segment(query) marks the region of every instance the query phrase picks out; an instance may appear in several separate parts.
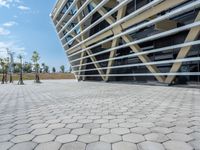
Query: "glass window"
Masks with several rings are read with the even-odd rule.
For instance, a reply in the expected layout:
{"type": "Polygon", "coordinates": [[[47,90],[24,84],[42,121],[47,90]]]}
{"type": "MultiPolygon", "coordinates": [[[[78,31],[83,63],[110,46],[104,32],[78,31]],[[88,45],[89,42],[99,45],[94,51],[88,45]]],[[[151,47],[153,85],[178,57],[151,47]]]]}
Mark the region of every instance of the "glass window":
{"type": "Polygon", "coordinates": [[[70,41],[73,37],[70,35],[65,38],[66,42],[70,42],[69,41],[71,42],[67,44],[70,46],[73,44],[74,40],[70,41]]]}
{"type": "Polygon", "coordinates": [[[89,12],[91,12],[94,8],[90,3],[87,7],[89,12]]]}

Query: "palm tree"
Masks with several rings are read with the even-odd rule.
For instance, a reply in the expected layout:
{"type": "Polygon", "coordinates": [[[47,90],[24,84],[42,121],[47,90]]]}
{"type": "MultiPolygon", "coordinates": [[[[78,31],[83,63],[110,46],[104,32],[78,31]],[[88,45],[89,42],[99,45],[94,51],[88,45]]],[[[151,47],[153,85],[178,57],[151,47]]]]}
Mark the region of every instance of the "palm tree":
{"type": "Polygon", "coordinates": [[[61,67],[60,65],[61,72],[64,73],[65,71],[65,66],[63,64],[61,67]]]}
{"type": "Polygon", "coordinates": [[[22,55],[19,55],[18,58],[20,61],[19,65],[20,71],[19,78],[18,85],[24,85],[23,78],[23,66],[22,59],[23,59],[22,55]]]}
{"type": "Polygon", "coordinates": [[[34,64],[35,74],[35,83],[42,83],[40,81],[39,74],[40,64],[39,66],[38,62],[40,58],[40,57],[37,51],[34,51],[32,56],[32,60],[34,64]]]}

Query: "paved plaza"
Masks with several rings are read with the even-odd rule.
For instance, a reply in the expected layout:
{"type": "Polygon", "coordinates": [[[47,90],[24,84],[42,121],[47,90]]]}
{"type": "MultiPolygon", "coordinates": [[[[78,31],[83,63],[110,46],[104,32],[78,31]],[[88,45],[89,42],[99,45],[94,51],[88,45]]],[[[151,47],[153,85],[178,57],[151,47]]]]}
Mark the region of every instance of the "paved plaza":
{"type": "Polygon", "coordinates": [[[181,88],[161,86],[152,86],[94,82],[77,82],[73,80],[56,80],[54,81],[45,81],[41,84],[33,84],[32,81],[26,81],[26,85],[21,86],[8,84],[9,85],[0,85],[0,150],[29,150],[33,149],[38,150],[166,150],[200,150],[200,89],[190,88],[181,88]]]}

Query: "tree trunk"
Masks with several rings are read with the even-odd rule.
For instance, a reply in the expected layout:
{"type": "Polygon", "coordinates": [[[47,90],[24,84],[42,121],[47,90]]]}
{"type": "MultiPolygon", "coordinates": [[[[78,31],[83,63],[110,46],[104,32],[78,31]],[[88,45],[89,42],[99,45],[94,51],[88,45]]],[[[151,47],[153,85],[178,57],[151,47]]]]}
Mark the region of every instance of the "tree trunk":
{"type": "Polygon", "coordinates": [[[4,73],[4,67],[2,67],[2,72],[3,70],[2,74],[3,73],[2,77],[2,81],[1,84],[4,84],[5,79],[3,78],[5,78],[4,73]]]}
{"type": "Polygon", "coordinates": [[[10,73],[10,83],[13,83],[12,73],[10,73]]]}
{"type": "Polygon", "coordinates": [[[23,78],[23,71],[22,73],[23,69],[22,71],[22,65],[21,68],[19,78],[18,85],[24,85],[23,78]]]}
{"type": "Polygon", "coordinates": [[[40,80],[38,70],[36,70],[35,77],[35,83],[41,83],[40,80]]]}

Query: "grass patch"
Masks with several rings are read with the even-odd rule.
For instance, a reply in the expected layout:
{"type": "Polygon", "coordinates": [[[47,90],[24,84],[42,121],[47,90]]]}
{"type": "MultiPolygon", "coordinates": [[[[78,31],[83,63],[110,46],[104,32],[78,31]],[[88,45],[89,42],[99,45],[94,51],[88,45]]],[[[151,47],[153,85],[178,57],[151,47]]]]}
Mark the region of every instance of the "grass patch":
{"type": "MultiPolygon", "coordinates": [[[[70,73],[40,73],[39,76],[40,74],[40,79],[42,80],[57,79],[75,79],[75,78],[74,74],[70,73]]],[[[35,74],[33,73],[24,73],[23,76],[23,80],[34,80],[35,78],[35,74]]],[[[13,74],[13,79],[14,81],[19,80],[19,75],[17,74],[13,74]]],[[[2,73],[0,76],[0,79],[2,79],[2,73]]],[[[9,82],[9,77],[10,77],[8,74],[8,80],[9,82]]]]}

